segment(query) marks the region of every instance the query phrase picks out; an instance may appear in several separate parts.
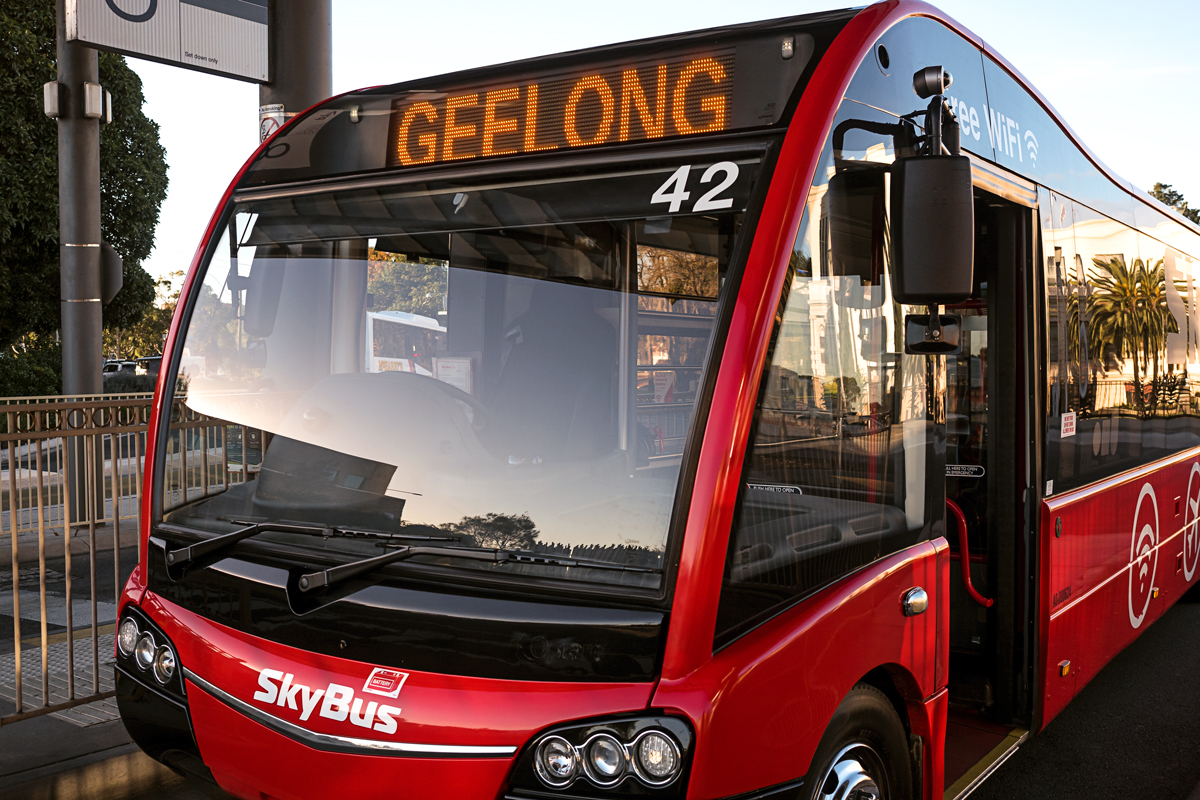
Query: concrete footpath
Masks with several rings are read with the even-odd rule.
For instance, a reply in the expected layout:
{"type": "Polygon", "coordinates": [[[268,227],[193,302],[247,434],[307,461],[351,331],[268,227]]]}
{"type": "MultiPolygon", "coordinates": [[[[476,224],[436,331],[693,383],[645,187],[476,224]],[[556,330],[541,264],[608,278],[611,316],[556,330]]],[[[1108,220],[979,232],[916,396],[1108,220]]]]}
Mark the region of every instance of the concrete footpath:
{"type": "Polygon", "coordinates": [[[185,780],[143,754],[131,741],[119,720],[82,728],[47,715],[0,727],[0,797],[21,800],[113,800],[135,797],[156,797],[185,788],[185,780]]]}

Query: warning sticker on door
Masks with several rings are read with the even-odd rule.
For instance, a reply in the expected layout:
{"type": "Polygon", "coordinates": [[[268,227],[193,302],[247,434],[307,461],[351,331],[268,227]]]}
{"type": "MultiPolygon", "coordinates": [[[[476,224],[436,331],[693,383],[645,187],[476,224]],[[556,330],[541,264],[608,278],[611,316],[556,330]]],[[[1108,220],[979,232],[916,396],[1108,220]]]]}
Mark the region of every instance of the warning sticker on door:
{"type": "Polygon", "coordinates": [[[985,468],[979,465],[959,464],[946,464],[946,477],[969,478],[982,478],[985,474],[985,468]]]}
{"type": "Polygon", "coordinates": [[[1061,418],[1061,429],[1060,438],[1064,438],[1076,435],[1076,412],[1065,412],[1061,418]]]}

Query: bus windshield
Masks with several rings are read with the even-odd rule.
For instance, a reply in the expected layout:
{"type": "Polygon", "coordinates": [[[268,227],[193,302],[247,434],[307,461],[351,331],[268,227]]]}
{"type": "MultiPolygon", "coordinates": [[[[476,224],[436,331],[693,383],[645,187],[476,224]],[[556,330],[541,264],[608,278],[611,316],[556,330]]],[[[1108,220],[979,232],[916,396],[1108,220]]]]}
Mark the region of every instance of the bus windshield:
{"type": "Polygon", "coordinates": [[[201,492],[161,489],[163,521],[221,534],[264,520],[370,531],[372,536],[320,536],[279,530],[255,537],[294,547],[299,564],[310,547],[363,559],[427,535],[450,547],[498,548],[558,557],[495,564],[445,555],[415,556],[396,569],[472,571],[659,589],[670,520],[685,448],[709,360],[718,304],[760,162],[744,155],[562,176],[467,182],[439,181],[265,193],[237,201],[220,242],[197,280],[174,388],[176,402],[235,431],[224,439],[242,446],[257,432],[261,464],[244,457],[252,481],[215,483],[201,492]],[[571,558],[638,568],[628,571],[564,565],[571,558]]]}

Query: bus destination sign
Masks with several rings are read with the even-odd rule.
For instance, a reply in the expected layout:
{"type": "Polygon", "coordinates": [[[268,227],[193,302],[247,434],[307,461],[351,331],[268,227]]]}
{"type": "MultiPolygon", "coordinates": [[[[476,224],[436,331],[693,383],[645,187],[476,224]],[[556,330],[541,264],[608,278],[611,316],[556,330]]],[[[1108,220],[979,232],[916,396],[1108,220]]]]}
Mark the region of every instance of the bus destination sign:
{"type": "Polygon", "coordinates": [[[728,129],[735,67],[734,48],[716,53],[548,75],[533,81],[518,81],[446,92],[419,91],[403,92],[393,103],[390,143],[389,166],[400,167],[618,143],[718,132],[728,129]]]}

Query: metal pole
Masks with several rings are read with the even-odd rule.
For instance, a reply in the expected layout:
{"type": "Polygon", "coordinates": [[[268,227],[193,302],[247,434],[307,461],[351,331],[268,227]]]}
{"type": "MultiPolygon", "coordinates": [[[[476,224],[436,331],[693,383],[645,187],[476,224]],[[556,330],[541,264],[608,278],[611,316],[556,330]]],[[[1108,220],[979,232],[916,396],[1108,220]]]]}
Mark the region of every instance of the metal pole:
{"type": "MultiPolygon", "coordinates": [[[[100,215],[99,118],[85,115],[85,84],[99,85],[97,50],[65,40],[65,0],[56,0],[57,79],[60,85],[60,107],[57,119],[58,145],[60,237],[60,303],[64,395],[102,394],[101,220],[100,215]]],[[[65,451],[65,490],[76,494],[72,506],[82,512],[86,468],[79,463],[80,452],[65,451]]]]}
{"type": "Polygon", "coordinates": [[[331,0],[275,0],[270,7],[270,40],[271,83],[260,84],[260,134],[269,134],[280,123],[332,95],[332,17],[331,0]]]}
{"type": "Polygon", "coordinates": [[[99,120],[85,116],[85,83],[99,84],[97,51],[65,39],[65,0],[57,0],[56,30],[58,79],[65,102],[57,119],[59,176],[61,329],[64,394],[100,394],[102,390],[101,224],[100,213],[99,120]]]}

